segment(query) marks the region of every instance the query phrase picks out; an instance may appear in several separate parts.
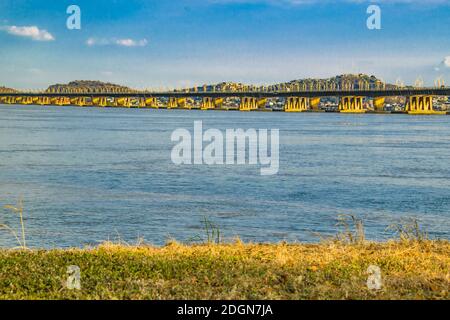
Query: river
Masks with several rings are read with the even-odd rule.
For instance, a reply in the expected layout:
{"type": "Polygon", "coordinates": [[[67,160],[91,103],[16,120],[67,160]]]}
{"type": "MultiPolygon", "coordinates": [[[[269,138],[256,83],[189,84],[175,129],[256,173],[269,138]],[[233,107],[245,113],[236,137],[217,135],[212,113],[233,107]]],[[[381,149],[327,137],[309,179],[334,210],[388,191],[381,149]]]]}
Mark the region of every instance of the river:
{"type": "MultiPolygon", "coordinates": [[[[367,239],[382,240],[393,237],[393,231],[386,228],[392,224],[417,219],[432,238],[450,239],[450,116],[362,115],[323,113],[290,114],[274,112],[249,113],[233,112],[26,106],[0,106],[0,205],[13,204],[23,196],[25,222],[28,245],[32,247],[55,248],[94,245],[106,240],[136,242],[139,238],[156,245],[164,244],[170,238],[186,242],[199,235],[204,236],[202,220],[206,217],[218,226],[227,240],[237,236],[246,241],[263,242],[293,241],[314,242],[337,233],[336,219],[341,214],[352,214],[364,220],[367,239]],[[261,177],[258,166],[239,166],[173,165],[170,155],[174,144],[170,138],[174,129],[181,128],[192,129],[196,120],[202,120],[205,128],[280,129],[280,166],[278,175],[261,177]]],[[[0,222],[18,228],[18,217],[6,209],[0,209],[0,222]]],[[[4,230],[0,230],[0,246],[15,246],[14,238],[4,230]]]]}

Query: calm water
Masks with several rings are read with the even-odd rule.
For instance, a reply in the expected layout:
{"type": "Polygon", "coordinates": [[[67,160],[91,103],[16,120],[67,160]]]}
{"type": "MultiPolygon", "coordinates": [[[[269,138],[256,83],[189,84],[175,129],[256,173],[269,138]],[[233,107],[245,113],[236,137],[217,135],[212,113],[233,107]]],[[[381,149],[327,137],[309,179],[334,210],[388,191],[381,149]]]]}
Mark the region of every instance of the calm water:
{"type": "MultiPolygon", "coordinates": [[[[318,241],[317,233],[326,235],[336,233],[336,217],[340,214],[354,214],[364,219],[368,238],[380,240],[392,235],[387,226],[407,218],[417,218],[432,237],[450,238],[450,116],[416,117],[400,115],[358,115],[258,113],[106,109],[95,108],[0,106],[0,205],[13,203],[22,195],[25,201],[26,226],[30,245],[40,247],[81,246],[120,238],[133,243],[139,236],[154,244],[163,244],[169,236],[184,241],[202,233],[201,220],[206,216],[219,225],[226,237],[239,236],[246,241],[318,241]],[[280,128],[280,172],[277,176],[261,177],[257,166],[174,166],[170,159],[172,130],[182,127],[192,130],[194,120],[203,120],[204,127],[227,128],[280,128]]],[[[3,208],[0,212],[0,222],[15,225],[17,219],[3,208]]],[[[0,246],[16,245],[3,230],[0,234],[0,246]]]]}

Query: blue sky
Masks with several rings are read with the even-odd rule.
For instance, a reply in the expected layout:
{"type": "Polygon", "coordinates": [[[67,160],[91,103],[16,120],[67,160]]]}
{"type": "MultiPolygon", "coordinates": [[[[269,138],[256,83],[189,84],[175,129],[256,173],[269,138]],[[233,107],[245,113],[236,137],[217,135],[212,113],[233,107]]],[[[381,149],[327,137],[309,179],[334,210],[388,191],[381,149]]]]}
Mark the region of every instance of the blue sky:
{"type": "Polygon", "coordinates": [[[263,84],[308,77],[327,77],[344,73],[369,73],[394,83],[398,77],[407,83],[412,83],[420,76],[430,85],[440,75],[450,84],[450,0],[393,0],[389,1],[337,0],[156,0],[89,0],[1,0],[0,5],[0,85],[21,88],[44,88],[51,84],[80,79],[109,81],[139,88],[180,87],[223,81],[236,81],[263,84]],[[366,26],[367,8],[372,1],[382,9],[382,30],[369,30],[366,26]],[[74,3],[81,8],[82,30],[68,30],[66,8],[74,3]]]}

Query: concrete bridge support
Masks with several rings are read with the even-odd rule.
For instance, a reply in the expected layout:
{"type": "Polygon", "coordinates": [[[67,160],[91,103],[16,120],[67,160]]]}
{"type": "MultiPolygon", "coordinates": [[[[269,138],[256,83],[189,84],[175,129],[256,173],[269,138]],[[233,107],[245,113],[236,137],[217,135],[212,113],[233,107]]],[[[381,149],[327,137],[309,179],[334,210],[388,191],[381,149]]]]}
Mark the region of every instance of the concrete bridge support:
{"type": "Polygon", "coordinates": [[[145,101],[145,105],[148,107],[153,108],[157,108],[155,109],[159,108],[157,98],[152,97],[150,98],[146,98],[145,101]]]}
{"type": "Polygon", "coordinates": [[[188,109],[188,99],[186,98],[178,98],[176,99],[176,103],[178,107],[179,108],[184,109],[188,109]]]}
{"type": "Polygon", "coordinates": [[[374,111],[379,112],[383,112],[384,110],[386,98],[384,97],[377,97],[379,98],[374,98],[373,103],[374,111]]]}
{"type": "Polygon", "coordinates": [[[447,112],[441,111],[435,111],[433,108],[433,96],[411,96],[407,98],[405,109],[405,110],[408,114],[425,115],[440,114],[444,114],[447,112]]]}
{"type": "Polygon", "coordinates": [[[91,104],[87,97],[77,97],[75,98],[71,98],[71,104],[75,106],[78,106],[82,107],[92,105],[92,101],[91,104]]]}
{"type": "Polygon", "coordinates": [[[310,106],[310,109],[314,111],[319,111],[319,107],[321,100],[321,98],[317,97],[319,98],[310,98],[309,102],[310,106]]]}
{"type": "Polygon", "coordinates": [[[52,103],[50,97],[44,96],[41,96],[37,97],[37,99],[36,104],[39,105],[51,105],[52,103]]]}
{"type": "Polygon", "coordinates": [[[24,96],[22,99],[21,104],[25,105],[29,105],[33,104],[33,99],[30,95],[29,97],[24,96]]]}
{"type": "Polygon", "coordinates": [[[194,109],[197,109],[196,105],[195,107],[195,103],[194,99],[190,98],[186,98],[182,97],[184,98],[179,98],[177,99],[177,103],[179,107],[179,108],[184,109],[190,110],[194,109]]]}
{"type": "Polygon", "coordinates": [[[358,96],[345,96],[347,97],[342,97],[339,106],[339,112],[344,113],[364,113],[366,112],[364,108],[363,107],[363,99],[365,98],[358,96]]]}
{"type": "MultiPolygon", "coordinates": [[[[94,106],[103,107],[107,107],[108,105],[108,101],[107,97],[96,97],[92,99],[92,101],[94,106]]],[[[124,105],[122,106],[126,106],[127,103],[129,98],[121,98],[116,101],[118,104],[121,103],[124,105]]]]}
{"type": "Polygon", "coordinates": [[[206,97],[202,99],[201,110],[211,110],[215,109],[214,99],[209,97],[206,97]]]}
{"type": "Polygon", "coordinates": [[[241,100],[239,108],[240,111],[252,111],[257,110],[258,106],[257,103],[257,99],[252,97],[242,97],[241,100]]]}
{"type": "Polygon", "coordinates": [[[266,106],[267,102],[267,99],[265,98],[244,97],[243,97],[241,100],[239,108],[240,111],[253,111],[264,110],[266,106]]]}
{"type": "Polygon", "coordinates": [[[143,98],[139,98],[138,101],[138,108],[145,108],[146,106],[146,102],[145,100],[147,99],[143,98]]]}
{"type": "Polygon", "coordinates": [[[92,106],[92,98],[90,99],[86,97],[80,97],[78,100],[77,105],[81,107],[88,106],[92,106]]]}
{"type": "Polygon", "coordinates": [[[223,105],[224,99],[222,98],[216,98],[206,97],[202,99],[201,110],[208,110],[221,109],[223,105]]]}
{"type": "Polygon", "coordinates": [[[308,98],[298,97],[288,97],[287,99],[286,97],[285,108],[285,112],[304,112],[310,110],[310,101],[308,98]]]}
{"type": "Polygon", "coordinates": [[[167,109],[193,109],[193,105],[194,103],[192,99],[186,98],[185,97],[177,98],[173,97],[175,98],[169,98],[167,109]]]}
{"type": "Polygon", "coordinates": [[[178,107],[178,105],[177,98],[169,98],[168,104],[167,105],[167,109],[177,109],[178,107]]]}
{"type": "Polygon", "coordinates": [[[56,97],[51,99],[51,104],[59,106],[65,106],[70,105],[70,98],[66,97],[56,97]]]}

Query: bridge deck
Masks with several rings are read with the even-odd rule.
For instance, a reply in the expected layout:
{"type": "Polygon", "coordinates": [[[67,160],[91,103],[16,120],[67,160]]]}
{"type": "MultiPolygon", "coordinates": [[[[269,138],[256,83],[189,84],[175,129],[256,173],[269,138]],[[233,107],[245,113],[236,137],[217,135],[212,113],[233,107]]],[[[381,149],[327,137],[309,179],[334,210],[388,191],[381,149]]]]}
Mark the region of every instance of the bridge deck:
{"type": "Polygon", "coordinates": [[[235,97],[239,98],[244,97],[269,98],[302,97],[335,97],[352,96],[375,97],[410,96],[419,95],[450,96],[450,87],[444,88],[410,88],[398,89],[376,90],[336,90],[314,91],[295,91],[287,92],[283,91],[271,92],[256,91],[246,92],[232,92],[228,91],[214,92],[143,92],[139,91],[123,93],[105,92],[87,93],[89,92],[79,93],[71,93],[27,92],[5,93],[0,93],[0,97],[4,96],[23,97],[37,97],[41,96],[54,97],[102,97],[106,96],[115,98],[126,97],[148,98],[155,97],[159,98],[166,97],[166,98],[177,97],[199,98],[206,97],[235,97]]]}

